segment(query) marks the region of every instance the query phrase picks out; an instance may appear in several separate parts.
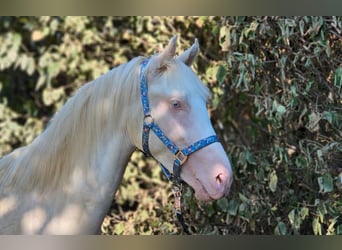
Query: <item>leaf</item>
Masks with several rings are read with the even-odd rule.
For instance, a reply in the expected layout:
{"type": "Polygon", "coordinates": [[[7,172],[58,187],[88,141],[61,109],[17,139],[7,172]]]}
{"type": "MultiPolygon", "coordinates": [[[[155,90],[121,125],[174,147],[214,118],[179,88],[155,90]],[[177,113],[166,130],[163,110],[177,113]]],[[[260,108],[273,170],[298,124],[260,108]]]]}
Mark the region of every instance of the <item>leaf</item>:
{"type": "Polygon", "coordinates": [[[281,221],[277,224],[277,225],[274,231],[274,234],[277,235],[286,235],[287,233],[287,228],[285,223],[281,221]]]}
{"type": "Polygon", "coordinates": [[[221,198],[223,199],[219,199],[216,203],[220,210],[224,212],[227,212],[229,208],[229,204],[227,198],[221,198]]]}
{"type": "Polygon", "coordinates": [[[309,209],[307,207],[303,207],[300,211],[300,216],[303,221],[309,214],[309,209]]]}
{"type": "Polygon", "coordinates": [[[342,67],[340,67],[336,69],[334,73],[334,86],[340,90],[342,87],[342,67]]]}
{"type": "Polygon", "coordinates": [[[313,231],[315,235],[322,235],[322,230],[321,225],[319,221],[319,218],[317,217],[313,219],[312,225],[313,231]]]}
{"type": "Polygon", "coordinates": [[[246,159],[248,163],[252,165],[256,165],[257,164],[254,157],[253,153],[249,151],[246,151],[246,159]]]}
{"type": "Polygon", "coordinates": [[[285,106],[284,106],[280,104],[279,103],[276,109],[279,114],[282,115],[286,113],[286,109],[285,106]]]}
{"type": "Polygon", "coordinates": [[[226,52],[229,51],[230,45],[230,29],[227,27],[226,26],[222,26],[220,29],[220,45],[222,49],[222,51],[226,52]]]}
{"type": "Polygon", "coordinates": [[[299,23],[299,25],[301,36],[304,36],[304,26],[305,24],[303,20],[300,20],[299,23]]]}
{"type": "Polygon", "coordinates": [[[321,115],[318,113],[312,112],[309,116],[309,121],[306,125],[307,128],[312,132],[317,132],[319,130],[320,126],[319,127],[319,122],[321,119],[321,115]]]}
{"type": "Polygon", "coordinates": [[[323,176],[319,177],[318,178],[318,182],[320,189],[319,193],[320,192],[323,193],[327,193],[333,191],[333,179],[329,173],[325,173],[323,176]]]}
{"type": "Polygon", "coordinates": [[[333,116],[332,112],[326,111],[323,113],[323,119],[327,120],[331,125],[333,122],[333,116]]]}
{"type": "Polygon", "coordinates": [[[41,89],[44,85],[46,82],[46,76],[43,74],[41,74],[38,79],[38,80],[36,84],[35,90],[37,91],[41,89]]]}
{"type": "Polygon", "coordinates": [[[29,56],[28,61],[26,69],[27,72],[30,76],[33,75],[33,74],[35,70],[35,62],[33,58],[31,56],[30,58],[29,56]]]}
{"type": "Polygon", "coordinates": [[[272,192],[275,192],[277,188],[278,178],[276,173],[277,172],[273,170],[270,174],[269,179],[269,187],[272,192]]]}
{"type": "Polygon", "coordinates": [[[50,88],[48,88],[44,89],[43,94],[43,101],[45,105],[49,106],[61,99],[61,98],[64,94],[64,88],[62,87],[54,89],[50,88]]]}
{"type": "Polygon", "coordinates": [[[277,100],[274,100],[272,104],[272,110],[277,112],[277,114],[281,116],[285,114],[286,112],[286,107],[279,103],[278,102],[277,100]]]}
{"type": "Polygon", "coordinates": [[[342,235],[342,224],[341,224],[337,226],[336,230],[336,234],[338,235],[342,235]]]}
{"type": "Polygon", "coordinates": [[[147,211],[145,210],[141,210],[137,217],[137,219],[139,219],[141,221],[145,221],[150,218],[150,217],[147,211]]]}
{"type": "Polygon", "coordinates": [[[295,224],[296,220],[296,209],[292,209],[288,215],[289,220],[292,226],[295,224]]]}
{"type": "Polygon", "coordinates": [[[208,215],[208,216],[212,216],[217,213],[216,212],[216,211],[214,207],[213,208],[213,203],[207,205],[206,206],[205,210],[208,215]]]}
{"type": "Polygon", "coordinates": [[[120,222],[119,223],[115,225],[114,233],[118,235],[122,235],[125,229],[125,222],[122,221],[120,222]]]}
{"type": "Polygon", "coordinates": [[[229,215],[236,216],[237,214],[237,212],[239,207],[239,203],[234,199],[230,201],[228,205],[228,211],[227,211],[229,215]]]}
{"type": "Polygon", "coordinates": [[[239,193],[239,197],[242,202],[245,203],[249,203],[249,199],[244,195],[241,193],[239,193]]]}
{"type": "Polygon", "coordinates": [[[31,39],[33,42],[37,42],[41,40],[45,37],[45,35],[42,31],[38,30],[34,30],[31,34],[31,39]]]}
{"type": "Polygon", "coordinates": [[[338,221],[339,216],[336,217],[330,220],[330,223],[327,229],[326,235],[331,235],[335,234],[334,231],[335,231],[334,227],[335,225],[338,221]]]}
{"type": "Polygon", "coordinates": [[[221,84],[225,81],[226,74],[227,76],[227,71],[225,67],[223,66],[225,65],[220,64],[217,71],[216,76],[217,79],[220,85],[221,84]]]}

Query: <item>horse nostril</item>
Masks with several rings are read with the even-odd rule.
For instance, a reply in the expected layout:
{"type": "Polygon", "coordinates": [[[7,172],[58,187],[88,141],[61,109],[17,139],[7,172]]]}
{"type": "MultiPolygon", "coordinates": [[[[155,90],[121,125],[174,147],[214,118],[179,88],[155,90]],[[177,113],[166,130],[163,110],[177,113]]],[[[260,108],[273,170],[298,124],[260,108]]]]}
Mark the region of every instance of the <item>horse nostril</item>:
{"type": "Polygon", "coordinates": [[[217,183],[222,184],[222,180],[223,182],[222,177],[222,173],[221,173],[217,175],[216,179],[217,183]]]}

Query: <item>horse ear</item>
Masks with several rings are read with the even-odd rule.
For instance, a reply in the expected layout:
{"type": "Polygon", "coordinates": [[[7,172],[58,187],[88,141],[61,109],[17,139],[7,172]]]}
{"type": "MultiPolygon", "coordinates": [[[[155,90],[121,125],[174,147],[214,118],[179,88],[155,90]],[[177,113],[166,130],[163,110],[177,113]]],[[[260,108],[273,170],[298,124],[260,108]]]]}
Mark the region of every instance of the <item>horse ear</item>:
{"type": "Polygon", "coordinates": [[[173,59],[175,55],[177,43],[177,35],[174,35],[170,40],[168,45],[158,56],[162,62],[164,61],[169,61],[173,59]]]}
{"type": "Polygon", "coordinates": [[[186,65],[191,66],[197,56],[197,55],[199,51],[199,44],[197,39],[195,39],[195,41],[193,45],[188,49],[176,58],[184,62],[186,65]]]}
{"type": "Polygon", "coordinates": [[[170,39],[169,43],[165,49],[157,55],[153,57],[152,57],[149,68],[150,73],[152,73],[152,74],[156,71],[158,71],[163,68],[163,66],[174,58],[176,50],[177,42],[177,35],[175,35],[170,39]]]}

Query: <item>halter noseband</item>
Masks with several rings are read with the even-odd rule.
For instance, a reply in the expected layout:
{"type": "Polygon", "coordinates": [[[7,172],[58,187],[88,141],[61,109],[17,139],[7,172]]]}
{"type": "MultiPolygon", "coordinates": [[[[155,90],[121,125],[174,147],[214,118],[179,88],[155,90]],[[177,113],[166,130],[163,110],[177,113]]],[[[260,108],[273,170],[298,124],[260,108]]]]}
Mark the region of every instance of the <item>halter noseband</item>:
{"type": "Polygon", "coordinates": [[[148,97],[148,90],[146,70],[149,60],[150,59],[146,59],[141,63],[140,74],[140,82],[141,98],[144,115],[143,129],[142,136],[142,144],[143,152],[148,156],[153,157],[149,149],[149,133],[151,129],[155,134],[165,145],[174,155],[173,172],[174,173],[170,173],[164,165],[160,163],[163,172],[168,179],[172,181],[173,185],[172,187],[172,191],[176,199],[175,203],[176,213],[178,219],[183,227],[185,233],[189,234],[188,229],[184,222],[181,212],[181,179],[180,177],[181,167],[186,161],[189,155],[211,144],[219,141],[217,136],[213,135],[200,140],[182,149],[180,149],[166,136],[158,125],[154,120],[150,112],[150,109],[148,97]]]}

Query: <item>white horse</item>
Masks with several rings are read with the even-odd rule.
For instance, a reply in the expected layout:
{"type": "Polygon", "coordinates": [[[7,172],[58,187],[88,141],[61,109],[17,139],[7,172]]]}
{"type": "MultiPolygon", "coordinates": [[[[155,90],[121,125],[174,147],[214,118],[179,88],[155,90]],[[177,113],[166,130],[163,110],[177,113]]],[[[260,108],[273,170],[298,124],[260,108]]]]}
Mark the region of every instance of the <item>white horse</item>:
{"type": "MultiPolygon", "coordinates": [[[[144,117],[140,93],[140,65],[145,58],[138,57],[125,64],[119,66],[80,88],[72,98],[57,112],[44,132],[29,145],[19,148],[0,159],[0,234],[93,234],[99,232],[101,224],[110,206],[130,156],[136,148],[142,150],[142,130],[144,117]]],[[[175,35],[161,53],[152,56],[146,69],[146,76],[148,84],[151,113],[154,120],[173,143],[182,148],[200,139],[215,134],[205,105],[209,93],[190,67],[198,52],[197,39],[192,47],[179,56],[175,57],[177,39],[175,35]]],[[[232,181],[232,171],[230,163],[221,144],[215,142],[199,150],[191,155],[182,167],[180,177],[194,189],[196,198],[203,201],[218,199],[228,194],[232,181]]],[[[175,157],[158,138],[155,134],[151,133],[149,145],[151,154],[171,172],[175,157]]]]}

